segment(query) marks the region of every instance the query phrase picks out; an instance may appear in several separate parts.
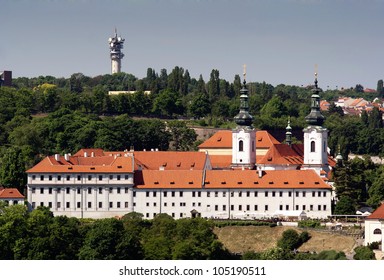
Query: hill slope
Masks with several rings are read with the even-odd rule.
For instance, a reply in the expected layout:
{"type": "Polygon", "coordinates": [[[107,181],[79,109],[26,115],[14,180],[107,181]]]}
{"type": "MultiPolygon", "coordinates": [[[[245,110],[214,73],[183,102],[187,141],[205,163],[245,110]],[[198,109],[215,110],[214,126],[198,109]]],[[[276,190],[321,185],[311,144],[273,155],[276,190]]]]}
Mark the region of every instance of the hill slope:
{"type": "MultiPolygon", "coordinates": [[[[266,226],[227,226],[229,227],[215,228],[214,232],[229,251],[236,253],[242,253],[248,251],[260,252],[276,246],[277,241],[285,230],[292,228],[300,233],[302,230],[298,228],[281,226],[271,228],[266,226]]],[[[311,230],[307,230],[311,236],[311,239],[300,247],[298,251],[312,251],[319,252],[325,250],[331,250],[342,251],[348,254],[352,253],[357,242],[354,237],[311,230]]]]}

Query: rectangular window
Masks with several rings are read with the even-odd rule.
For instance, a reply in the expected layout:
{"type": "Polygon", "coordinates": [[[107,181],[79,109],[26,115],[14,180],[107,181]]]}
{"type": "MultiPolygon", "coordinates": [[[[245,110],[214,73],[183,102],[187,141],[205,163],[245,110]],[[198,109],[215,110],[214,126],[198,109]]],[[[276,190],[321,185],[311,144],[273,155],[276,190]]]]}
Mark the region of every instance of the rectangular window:
{"type": "Polygon", "coordinates": [[[283,205],[279,205],[279,210],[283,210],[283,205]]]}
{"type": "Polygon", "coordinates": [[[57,180],[60,181],[61,181],[61,175],[58,175],[57,180]]]}
{"type": "Polygon", "coordinates": [[[113,188],[109,188],[109,193],[113,193],[113,188]]]}
{"type": "Polygon", "coordinates": [[[219,206],[217,205],[215,205],[215,211],[218,211],[219,206]]]}
{"type": "Polygon", "coordinates": [[[119,186],[117,189],[117,193],[120,194],[121,190],[121,188],[119,186]]]}
{"type": "Polygon", "coordinates": [[[254,205],[254,211],[258,211],[258,205],[254,205]]]}
{"type": "Polygon", "coordinates": [[[321,205],[318,205],[318,211],[321,211],[321,205]]]}
{"type": "Polygon", "coordinates": [[[32,202],[32,208],[35,209],[36,207],[36,203],[34,202],[32,202]]]}
{"type": "Polygon", "coordinates": [[[242,211],[242,205],[239,205],[238,208],[239,211],[242,211]]]}
{"type": "Polygon", "coordinates": [[[80,194],[80,188],[77,189],[77,194],[80,194]]]}
{"type": "Polygon", "coordinates": [[[92,175],[88,175],[88,179],[89,181],[92,180],[92,175]]]}
{"type": "Polygon", "coordinates": [[[77,208],[80,208],[81,207],[81,203],[79,202],[77,202],[77,208]]]}
{"type": "Polygon", "coordinates": [[[125,202],[125,208],[128,208],[128,202],[125,202]]]}
{"type": "Polygon", "coordinates": [[[232,198],[233,196],[234,198],[234,192],[232,190],[230,194],[232,198]]]}
{"type": "Polygon", "coordinates": [[[175,197],[175,191],[172,191],[171,194],[172,197],[175,197]]]}
{"type": "Polygon", "coordinates": [[[59,187],[57,190],[58,195],[59,194],[61,193],[61,189],[59,187]]]}
{"type": "Polygon", "coordinates": [[[44,188],[40,188],[40,194],[44,194],[44,188]]]}
{"type": "Polygon", "coordinates": [[[299,210],[299,205],[295,205],[295,209],[298,210],[299,210]]]}
{"type": "Polygon", "coordinates": [[[290,190],[288,193],[289,198],[290,197],[292,196],[292,192],[290,190]]]}
{"type": "Polygon", "coordinates": [[[61,202],[57,202],[57,208],[61,208],[61,202]]]}
{"type": "Polygon", "coordinates": [[[198,207],[202,206],[201,205],[201,202],[198,202],[198,207]]]}
{"type": "Polygon", "coordinates": [[[196,195],[195,191],[192,191],[192,197],[195,197],[195,193],[196,195]]]}
{"type": "Polygon", "coordinates": [[[323,211],[326,211],[327,210],[327,206],[325,205],[323,205],[323,211]]]}
{"type": "Polygon", "coordinates": [[[226,211],[226,205],[223,205],[222,208],[223,211],[226,211]]]}
{"type": "Polygon", "coordinates": [[[326,191],[323,192],[323,197],[326,197],[326,191]]]}
{"type": "Polygon", "coordinates": [[[286,205],[285,209],[286,208],[285,210],[289,210],[289,205],[286,205]]]}
{"type": "Polygon", "coordinates": [[[70,194],[70,188],[66,188],[66,194],[70,194]]]}
{"type": "Polygon", "coordinates": [[[281,197],[283,196],[283,192],[281,190],[279,193],[280,198],[281,197]]]}
{"type": "Polygon", "coordinates": [[[128,180],[129,178],[130,177],[126,174],[125,176],[125,180],[128,180]]]}
{"type": "Polygon", "coordinates": [[[268,205],[265,205],[265,211],[268,211],[268,205]]]}
{"type": "MultiPolygon", "coordinates": [[[[117,202],[117,208],[120,208],[121,206],[121,202],[117,202]]],[[[155,206],[155,205],[154,204],[154,206],[155,206]]]]}
{"type": "Polygon", "coordinates": [[[149,202],[146,202],[146,207],[149,207],[149,202]]]}
{"type": "Polygon", "coordinates": [[[321,197],[321,191],[318,191],[318,197],[321,197]]]}
{"type": "Polygon", "coordinates": [[[268,191],[265,191],[265,197],[268,197],[268,191]]]}
{"type": "Polygon", "coordinates": [[[240,190],[238,193],[238,197],[242,197],[242,192],[240,190]]]}
{"type": "MultiPolygon", "coordinates": [[[[44,206],[44,202],[40,202],[40,206],[44,207],[42,206],[44,206]]],[[[8,201],[5,202],[8,204],[8,201]]]]}
{"type": "Polygon", "coordinates": [[[113,180],[113,175],[109,175],[109,179],[112,180],[113,180]]]}
{"type": "Polygon", "coordinates": [[[215,197],[218,197],[218,193],[219,192],[215,191],[215,197]]]}
{"type": "Polygon", "coordinates": [[[201,192],[199,190],[197,193],[199,198],[200,196],[201,198],[201,192]]]}
{"type": "Polygon", "coordinates": [[[227,192],[223,191],[222,196],[225,197],[226,197],[226,193],[227,192]]]}
{"type": "Polygon", "coordinates": [[[32,193],[35,193],[36,189],[34,188],[32,188],[32,193]]]}
{"type": "Polygon", "coordinates": [[[313,211],[313,205],[310,205],[310,211],[313,211]]]}
{"type": "Polygon", "coordinates": [[[117,175],[117,180],[121,180],[121,175],[117,175]]]}
{"type": "Polygon", "coordinates": [[[44,175],[41,175],[40,178],[41,181],[44,181],[44,175]]]}
{"type": "Polygon", "coordinates": [[[109,202],[109,208],[113,208],[113,202],[109,202]]]}
{"type": "Polygon", "coordinates": [[[258,192],[256,190],[254,193],[254,197],[258,197],[258,192]]]}
{"type": "Polygon", "coordinates": [[[303,211],[307,210],[306,209],[306,205],[303,205],[302,208],[303,211]]]}
{"type": "Polygon", "coordinates": [[[234,209],[234,205],[231,205],[230,208],[232,212],[234,209]]]}
{"type": "Polygon", "coordinates": [[[180,191],[179,194],[180,197],[183,197],[183,191],[180,191]]]}
{"type": "Polygon", "coordinates": [[[246,205],[246,211],[250,211],[250,205],[246,205]]]}
{"type": "Polygon", "coordinates": [[[298,196],[299,198],[299,192],[297,190],[295,193],[297,198],[298,196]]]}
{"type": "Polygon", "coordinates": [[[167,197],[167,191],[164,191],[163,194],[164,197],[167,197]]]}
{"type": "Polygon", "coordinates": [[[99,194],[102,194],[102,188],[99,188],[98,191],[99,194]]]}
{"type": "Polygon", "coordinates": [[[36,175],[32,175],[32,180],[35,180],[36,179],[36,175]]]}
{"type": "Polygon", "coordinates": [[[101,175],[99,175],[98,178],[99,181],[102,181],[103,180],[103,176],[101,175]]]}
{"type": "Polygon", "coordinates": [[[77,180],[80,181],[81,179],[81,175],[77,175],[77,180]]]}
{"type": "Polygon", "coordinates": [[[247,198],[248,197],[250,197],[250,192],[248,190],[246,193],[247,198]]]}
{"type": "Polygon", "coordinates": [[[208,190],[207,195],[207,197],[210,197],[210,192],[208,190]]]}
{"type": "Polygon", "coordinates": [[[306,197],[306,192],[304,190],[302,193],[303,197],[306,197]]]}
{"type": "Polygon", "coordinates": [[[133,197],[136,197],[136,191],[133,191],[133,197]]]}
{"type": "Polygon", "coordinates": [[[70,208],[70,202],[66,202],[66,208],[70,208]]]}
{"type": "Polygon", "coordinates": [[[100,208],[104,207],[102,206],[102,202],[99,202],[98,205],[99,209],[100,208]]]}
{"type": "Polygon", "coordinates": [[[49,181],[52,181],[52,175],[49,175],[49,181]]]}
{"type": "Polygon", "coordinates": [[[52,195],[52,188],[50,188],[48,190],[50,195],[51,193],[52,195]]]}
{"type": "Polygon", "coordinates": [[[69,181],[71,176],[69,175],[67,175],[66,178],[67,181],[69,181]]]}
{"type": "Polygon", "coordinates": [[[92,192],[92,188],[88,188],[88,194],[91,194],[92,192]]]}
{"type": "Polygon", "coordinates": [[[127,187],[125,187],[124,191],[125,189],[125,193],[128,193],[129,191],[128,192],[129,188],[127,187]]]}
{"type": "Polygon", "coordinates": [[[275,191],[272,191],[272,197],[275,197],[276,193],[275,191]]]}
{"type": "Polygon", "coordinates": [[[312,197],[315,197],[316,192],[314,190],[312,193],[312,197]]]}
{"type": "Polygon", "coordinates": [[[51,208],[52,208],[52,202],[48,202],[48,207],[51,208]]]}
{"type": "Polygon", "coordinates": [[[153,206],[156,207],[157,205],[156,201],[155,203],[154,201],[153,206]]]}
{"type": "Polygon", "coordinates": [[[88,202],[87,205],[88,208],[92,208],[92,202],[88,202]]]}

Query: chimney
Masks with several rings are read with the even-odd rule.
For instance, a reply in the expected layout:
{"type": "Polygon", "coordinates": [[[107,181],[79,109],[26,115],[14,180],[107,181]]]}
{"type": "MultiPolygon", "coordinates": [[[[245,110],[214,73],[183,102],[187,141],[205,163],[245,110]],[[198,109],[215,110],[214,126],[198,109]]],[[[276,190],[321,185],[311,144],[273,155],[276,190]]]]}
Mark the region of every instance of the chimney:
{"type": "Polygon", "coordinates": [[[56,161],[60,161],[60,154],[55,154],[54,158],[55,158],[56,161]]]}
{"type": "Polygon", "coordinates": [[[263,172],[260,166],[258,169],[258,174],[259,178],[263,178],[262,177],[263,173],[262,175],[263,172]]]}
{"type": "Polygon", "coordinates": [[[84,152],[84,157],[88,157],[88,153],[86,152],[84,152]]]}
{"type": "Polygon", "coordinates": [[[69,161],[69,154],[65,154],[64,157],[66,161],[69,161]]]}
{"type": "Polygon", "coordinates": [[[91,157],[95,157],[95,153],[93,151],[91,154],[91,157]]]}

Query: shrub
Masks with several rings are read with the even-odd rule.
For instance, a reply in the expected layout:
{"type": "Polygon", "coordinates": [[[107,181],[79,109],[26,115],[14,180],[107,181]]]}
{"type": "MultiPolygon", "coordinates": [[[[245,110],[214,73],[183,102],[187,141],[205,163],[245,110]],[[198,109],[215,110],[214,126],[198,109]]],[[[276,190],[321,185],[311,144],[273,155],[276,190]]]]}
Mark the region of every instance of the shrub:
{"type": "Polygon", "coordinates": [[[321,224],[319,220],[302,220],[298,222],[298,226],[302,228],[317,228],[321,227],[321,224]]]}
{"type": "Polygon", "coordinates": [[[372,249],[366,246],[359,246],[354,249],[355,253],[354,258],[356,260],[375,260],[375,254],[372,249]]]}

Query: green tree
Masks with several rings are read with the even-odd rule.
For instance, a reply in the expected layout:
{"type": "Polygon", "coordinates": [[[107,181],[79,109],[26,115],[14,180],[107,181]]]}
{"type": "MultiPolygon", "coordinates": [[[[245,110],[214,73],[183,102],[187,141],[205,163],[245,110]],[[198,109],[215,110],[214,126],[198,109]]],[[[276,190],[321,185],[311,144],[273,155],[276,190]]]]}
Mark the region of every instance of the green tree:
{"type": "Polygon", "coordinates": [[[374,260],[376,259],[375,254],[373,251],[373,250],[366,246],[359,246],[354,249],[354,251],[355,253],[353,258],[356,260],[374,260]]]}
{"type": "Polygon", "coordinates": [[[1,167],[0,172],[1,184],[5,187],[14,187],[19,189],[23,194],[24,188],[26,184],[25,163],[24,165],[25,160],[23,156],[22,150],[18,147],[9,147],[5,152],[1,159],[1,167]]]}
{"type": "Polygon", "coordinates": [[[171,138],[171,149],[178,151],[187,151],[192,149],[193,145],[196,140],[197,136],[196,132],[192,129],[188,128],[185,122],[181,121],[171,121],[167,123],[169,131],[171,138]]]}

